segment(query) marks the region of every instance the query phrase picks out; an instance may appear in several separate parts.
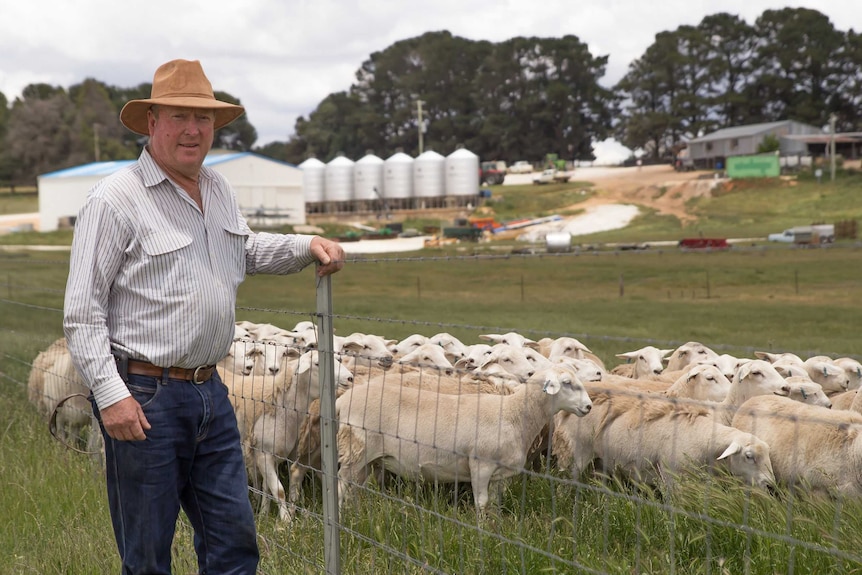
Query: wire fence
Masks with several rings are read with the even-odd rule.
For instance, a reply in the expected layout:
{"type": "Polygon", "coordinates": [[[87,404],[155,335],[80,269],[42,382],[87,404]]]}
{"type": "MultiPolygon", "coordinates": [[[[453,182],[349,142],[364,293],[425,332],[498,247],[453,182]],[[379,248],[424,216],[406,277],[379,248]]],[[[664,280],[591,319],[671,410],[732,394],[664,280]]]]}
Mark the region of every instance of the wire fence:
{"type": "MultiPolygon", "coordinates": [[[[711,395],[709,407],[666,393],[672,382],[618,386],[609,366],[582,344],[624,352],[649,348],[668,351],[683,347],[686,342],[646,337],[571,331],[463,321],[464,315],[438,316],[434,320],[341,312],[331,293],[341,275],[315,281],[315,296],[306,310],[240,305],[237,316],[270,319],[238,322],[237,340],[218,370],[235,403],[249,471],[249,491],[258,512],[263,555],[260,572],[397,573],[763,573],[862,572],[860,508],[862,455],[853,438],[862,428],[862,416],[782,413],[783,404],[766,403],[734,421],[738,406],[711,395]],[[746,426],[752,432],[773,433],[767,466],[758,442],[731,433],[746,426]],[[600,375],[585,362],[545,363],[555,342],[562,342],[556,353],[594,360],[600,375]],[[796,449],[812,438],[823,440],[812,450],[796,449]],[[335,324],[356,327],[354,332],[336,334],[335,324]],[[804,474],[805,462],[819,472],[804,474]],[[780,436],[771,428],[790,427],[780,436]]],[[[88,453],[100,450],[82,388],[61,339],[63,283],[68,260],[15,261],[36,271],[28,278],[7,276],[0,290],[1,379],[26,388],[28,400],[65,444],[88,453]]],[[[412,283],[399,265],[428,266],[438,263],[481,261],[484,277],[512,256],[464,256],[437,258],[358,258],[349,263],[412,283]]],[[[713,350],[753,360],[756,348],[709,341],[713,350]]],[[[795,391],[769,373],[760,374],[768,396],[795,391]]],[[[438,286],[426,278],[425,296],[419,286],[415,298],[439,313],[429,300],[438,286]]],[[[524,279],[507,300],[524,300],[524,279]]],[[[710,298],[710,288],[699,287],[696,298],[710,298]]],[[[805,359],[821,350],[794,350],[805,359]]],[[[517,258],[532,262],[543,256],[526,254],[517,258]]]]}

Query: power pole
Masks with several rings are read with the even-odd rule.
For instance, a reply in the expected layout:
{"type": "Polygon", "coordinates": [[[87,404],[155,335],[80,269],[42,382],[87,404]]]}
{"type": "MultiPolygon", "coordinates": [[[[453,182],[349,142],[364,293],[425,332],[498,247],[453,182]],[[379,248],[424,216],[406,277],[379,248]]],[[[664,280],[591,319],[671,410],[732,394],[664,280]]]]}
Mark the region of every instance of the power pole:
{"type": "Polygon", "coordinates": [[[100,155],[99,134],[98,130],[99,126],[99,123],[93,123],[94,143],[94,153],[95,161],[98,162],[100,161],[100,155]]]}
{"type": "Polygon", "coordinates": [[[836,161],[835,160],[836,145],[835,140],[835,127],[837,118],[835,114],[831,114],[829,119],[830,123],[830,168],[831,172],[830,176],[832,181],[834,182],[835,178],[836,161]]]}
{"type": "Polygon", "coordinates": [[[422,105],[425,103],[421,100],[417,99],[418,129],[418,151],[420,156],[423,152],[423,143],[424,129],[423,114],[422,105]]]}

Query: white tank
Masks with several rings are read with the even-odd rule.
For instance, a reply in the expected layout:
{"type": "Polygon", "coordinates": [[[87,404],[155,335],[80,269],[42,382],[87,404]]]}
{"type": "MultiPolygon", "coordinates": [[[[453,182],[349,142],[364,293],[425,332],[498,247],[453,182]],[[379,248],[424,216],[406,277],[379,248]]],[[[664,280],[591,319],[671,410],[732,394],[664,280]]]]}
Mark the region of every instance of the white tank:
{"type": "Polygon", "coordinates": [[[445,195],[445,158],[441,155],[433,151],[429,150],[417,157],[413,164],[414,188],[414,197],[419,198],[424,198],[441,197],[445,195]]]}
{"type": "Polygon", "coordinates": [[[384,174],[384,161],[376,155],[368,154],[356,162],[354,168],[354,199],[359,200],[373,200],[378,199],[378,193],[382,196],[384,192],[383,184],[384,174]]]}
{"type": "Polygon", "coordinates": [[[353,200],[354,184],[353,178],[355,166],[355,162],[343,156],[338,156],[329,162],[326,166],[326,187],[325,198],[327,202],[338,201],[348,201],[353,200]]]}
{"type": "Polygon", "coordinates": [[[384,191],[385,197],[396,199],[413,197],[413,167],[414,159],[401,151],[387,158],[384,162],[384,191]]]}
{"type": "Polygon", "coordinates": [[[321,161],[315,158],[309,158],[297,166],[302,170],[303,178],[303,194],[306,202],[323,202],[325,198],[325,183],[326,165],[321,161]]]}
{"type": "Polygon", "coordinates": [[[477,196],[479,192],[479,157],[475,154],[466,149],[462,148],[451,153],[445,160],[445,192],[447,196],[477,196]]]}

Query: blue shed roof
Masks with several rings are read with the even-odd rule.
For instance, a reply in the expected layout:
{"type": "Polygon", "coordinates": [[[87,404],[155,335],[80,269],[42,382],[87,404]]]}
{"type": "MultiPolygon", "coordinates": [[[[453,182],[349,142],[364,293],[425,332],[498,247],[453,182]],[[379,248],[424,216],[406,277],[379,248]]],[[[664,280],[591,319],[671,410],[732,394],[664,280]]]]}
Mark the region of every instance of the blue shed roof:
{"type": "MultiPolygon", "coordinates": [[[[50,178],[89,177],[93,176],[104,177],[134,163],[137,160],[123,160],[117,161],[94,162],[43,174],[39,177],[50,178]]],[[[293,167],[297,167],[292,164],[249,152],[209,153],[204,161],[204,166],[213,166],[242,158],[248,156],[256,156],[266,160],[293,167]]]]}

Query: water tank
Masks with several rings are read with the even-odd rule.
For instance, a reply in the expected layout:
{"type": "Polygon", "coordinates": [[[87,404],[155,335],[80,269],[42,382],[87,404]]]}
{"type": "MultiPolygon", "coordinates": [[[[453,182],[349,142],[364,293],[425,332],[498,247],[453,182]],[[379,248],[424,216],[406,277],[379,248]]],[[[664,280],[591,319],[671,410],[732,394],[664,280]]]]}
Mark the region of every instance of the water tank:
{"type": "Polygon", "coordinates": [[[442,155],[430,150],[425,152],[416,158],[413,164],[414,190],[414,197],[419,198],[424,198],[441,197],[445,195],[445,159],[442,155]]]}
{"type": "Polygon", "coordinates": [[[479,157],[475,154],[466,149],[462,148],[451,153],[445,160],[445,195],[450,196],[474,196],[479,195],[479,157]]]}
{"type": "Polygon", "coordinates": [[[338,156],[332,160],[326,165],[325,198],[327,202],[340,201],[349,201],[353,199],[354,187],[354,177],[355,162],[343,156],[338,156]]]}
{"type": "Polygon", "coordinates": [[[378,193],[382,195],[384,191],[383,185],[384,173],[384,161],[376,155],[368,154],[356,162],[354,166],[354,198],[357,200],[371,200],[378,199],[378,193]]]}
{"type": "Polygon", "coordinates": [[[384,193],[386,198],[413,198],[413,167],[414,159],[401,151],[387,158],[384,162],[384,193]]]}
{"type": "Polygon", "coordinates": [[[550,253],[558,253],[571,251],[572,234],[568,232],[550,232],[546,234],[546,250],[550,253]]]}
{"type": "Polygon", "coordinates": [[[325,181],[326,165],[321,161],[315,158],[309,158],[297,166],[302,170],[303,178],[303,194],[306,202],[323,202],[325,198],[325,181]]]}

